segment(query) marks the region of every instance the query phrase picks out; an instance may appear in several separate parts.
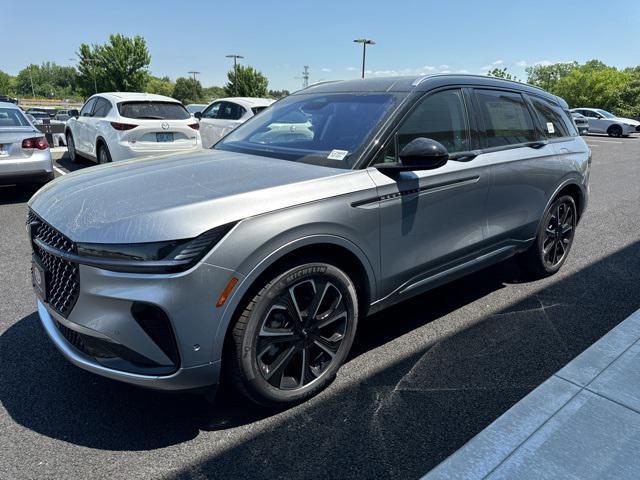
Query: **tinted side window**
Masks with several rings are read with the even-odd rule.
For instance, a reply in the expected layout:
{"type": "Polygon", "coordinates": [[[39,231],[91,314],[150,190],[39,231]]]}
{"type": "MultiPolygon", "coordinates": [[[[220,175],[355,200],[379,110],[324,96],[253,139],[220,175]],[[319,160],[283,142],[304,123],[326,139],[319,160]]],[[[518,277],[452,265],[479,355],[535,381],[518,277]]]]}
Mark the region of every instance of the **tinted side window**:
{"type": "Polygon", "coordinates": [[[237,104],[230,102],[221,102],[220,109],[216,118],[220,119],[235,120],[239,120],[245,113],[245,109],[241,106],[237,104]]]}
{"type": "Polygon", "coordinates": [[[539,120],[545,135],[549,138],[556,138],[565,137],[570,135],[569,131],[563,117],[564,116],[563,112],[559,106],[553,104],[545,99],[534,96],[529,96],[539,120]]]}
{"type": "Polygon", "coordinates": [[[536,140],[536,134],[533,121],[522,96],[517,93],[494,90],[474,90],[478,103],[481,117],[483,121],[486,135],[485,139],[486,147],[497,147],[530,142],[536,140]]]}
{"type": "MultiPolygon", "coordinates": [[[[430,138],[439,142],[451,153],[470,150],[470,144],[467,114],[462,93],[459,89],[438,92],[423,98],[416,107],[403,122],[397,133],[397,151],[400,152],[404,146],[414,139],[420,137],[430,138]]],[[[387,156],[395,157],[395,152],[388,152],[387,156]]],[[[396,161],[391,158],[387,161],[396,161]]]]}
{"type": "Polygon", "coordinates": [[[217,118],[217,115],[220,108],[221,102],[217,102],[212,104],[207,108],[203,111],[201,118],[207,118],[211,119],[213,118],[217,118]]]}
{"type": "Polygon", "coordinates": [[[96,96],[88,101],[87,101],[81,110],[80,115],[81,116],[90,116],[94,105],[96,101],[96,96]]]}
{"type": "Polygon", "coordinates": [[[100,98],[97,99],[95,108],[93,114],[94,117],[104,117],[108,114],[111,109],[111,103],[104,98],[100,98]]]}
{"type": "Polygon", "coordinates": [[[579,112],[581,113],[587,117],[590,118],[598,119],[599,118],[597,114],[595,112],[588,110],[584,110],[579,112]]]}

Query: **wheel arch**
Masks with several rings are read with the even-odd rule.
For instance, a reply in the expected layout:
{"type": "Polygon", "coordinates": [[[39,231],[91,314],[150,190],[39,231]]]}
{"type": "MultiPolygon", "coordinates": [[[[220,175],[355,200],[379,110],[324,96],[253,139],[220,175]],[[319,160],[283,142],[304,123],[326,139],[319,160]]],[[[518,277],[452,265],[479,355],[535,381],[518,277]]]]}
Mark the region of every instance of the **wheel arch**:
{"type": "Polygon", "coordinates": [[[317,235],[299,239],[288,244],[273,252],[261,262],[242,280],[229,299],[224,311],[220,316],[220,320],[214,339],[214,345],[212,351],[212,361],[217,361],[223,357],[224,344],[233,321],[242,310],[246,302],[256,294],[263,282],[301,261],[325,261],[333,264],[344,271],[355,284],[358,297],[359,317],[366,316],[371,300],[375,298],[377,285],[373,268],[364,253],[355,244],[344,238],[332,235],[317,235]]]}

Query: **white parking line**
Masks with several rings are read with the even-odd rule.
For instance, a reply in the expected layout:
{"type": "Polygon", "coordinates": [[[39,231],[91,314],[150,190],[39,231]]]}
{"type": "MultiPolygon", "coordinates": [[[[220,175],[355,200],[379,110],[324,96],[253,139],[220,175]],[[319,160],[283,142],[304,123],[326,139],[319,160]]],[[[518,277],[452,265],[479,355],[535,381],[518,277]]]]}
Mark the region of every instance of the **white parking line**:
{"type": "Polygon", "coordinates": [[[53,166],[53,169],[61,175],[65,175],[70,172],[67,172],[55,166],[53,166]]]}

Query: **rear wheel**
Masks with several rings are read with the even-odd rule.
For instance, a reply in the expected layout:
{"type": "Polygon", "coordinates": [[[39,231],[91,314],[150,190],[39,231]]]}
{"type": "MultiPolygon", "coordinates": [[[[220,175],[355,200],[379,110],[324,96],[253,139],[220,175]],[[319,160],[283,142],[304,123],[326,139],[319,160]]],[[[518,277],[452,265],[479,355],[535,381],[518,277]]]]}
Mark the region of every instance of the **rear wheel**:
{"type": "Polygon", "coordinates": [[[333,265],[318,262],[299,265],[267,281],[258,293],[250,300],[232,328],[225,351],[225,372],[241,393],[253,402],[266,406],[284,406],[296,403],[315,395],[329,384],[348,355],[355,334],[358,316],[357,297],[354,285],[344,272],[333,265]]]}
{"type": "Polygon", "coordinates": [[[612,125],[607,131],[608,135],[614,137],[621,137],[623,133],[622,128],[621,126],[617,125],[612,125]]]}
{"type": "Polygon", "coordinates": [[[574,199],[569,194],[559,198],[552,203],[543,216],[535,242],[527,251],[520,255],[519,259],[522,266],[530,273],[538,278],[553,275],[560,269],[566,260],[572,245],[577,221],[577,211],[574,199]]]}
{"type": "Polygon", "coordinates": [[[112,159],[109,151],[107,146],[104,144],[100,144],[99,148],[98,149],[98,163],[100,164],[104,164],[112,162],[112,159]]]}
{"type": "Polygon", "coordinates": [[[69,158],[72,163],[77,163],[78,161],[78,155],[75,146],[75,142],[73,136],[71,132],[67,132],[66,135],[66,141],[68,153],[69,158]]]}

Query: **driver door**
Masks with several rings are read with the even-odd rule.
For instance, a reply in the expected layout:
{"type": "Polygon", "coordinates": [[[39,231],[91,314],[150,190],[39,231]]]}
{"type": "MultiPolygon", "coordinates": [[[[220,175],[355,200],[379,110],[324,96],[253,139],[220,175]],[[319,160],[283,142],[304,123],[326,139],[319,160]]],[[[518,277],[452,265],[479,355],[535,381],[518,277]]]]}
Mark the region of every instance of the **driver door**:
{"type": "MultiPolygon", "coordinates": [[[[475,159],[472,155],[449,160],[444,166],[437,169],[385,174],[371,166],[368,170],[377,187],[380,218],[381,280],[384,297],[403,285],[408,286],[439,271],[446,270],[467,255],[479,249],[485,237],[486,221],[486,203],[490,178],[490,165],[486,161],[475,159]]],[[[456,153],[473,150],[466,96],[461,89],[449,89],[427,95],[419,100],[411,112],[406,116],[377,161],[396,162],[401,149],[412,140],[419,137],[431,138],[443,144],[454,158],[456,153]]]]}

